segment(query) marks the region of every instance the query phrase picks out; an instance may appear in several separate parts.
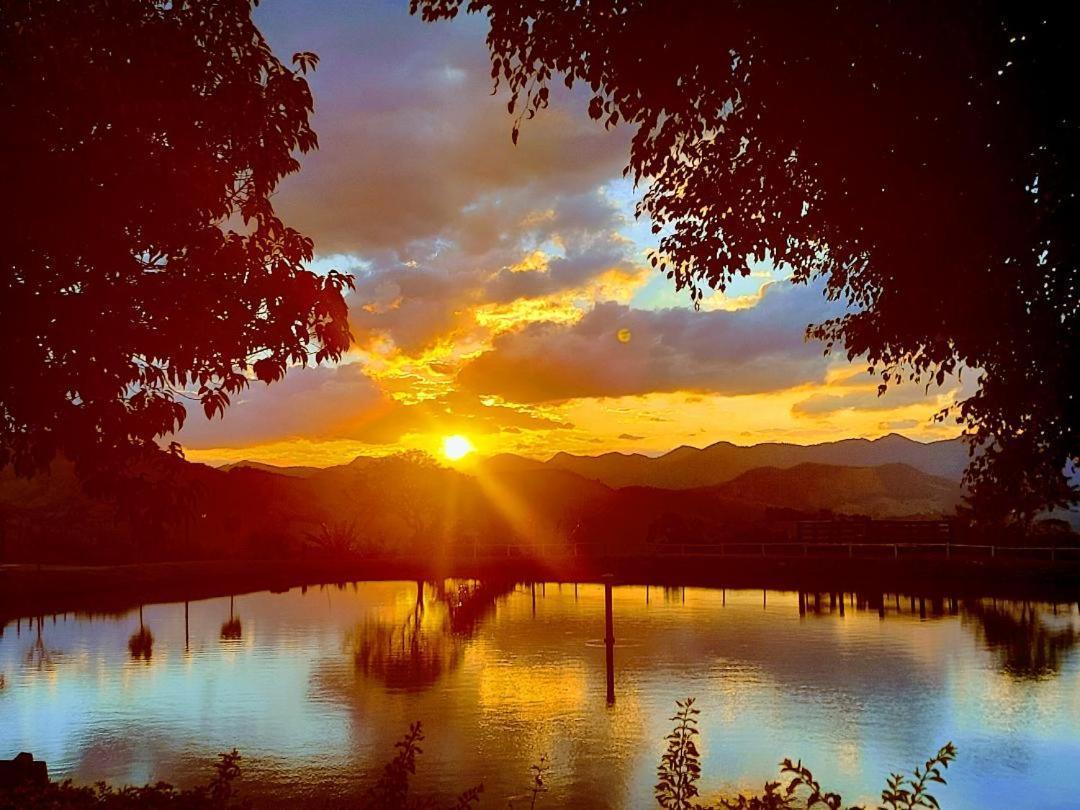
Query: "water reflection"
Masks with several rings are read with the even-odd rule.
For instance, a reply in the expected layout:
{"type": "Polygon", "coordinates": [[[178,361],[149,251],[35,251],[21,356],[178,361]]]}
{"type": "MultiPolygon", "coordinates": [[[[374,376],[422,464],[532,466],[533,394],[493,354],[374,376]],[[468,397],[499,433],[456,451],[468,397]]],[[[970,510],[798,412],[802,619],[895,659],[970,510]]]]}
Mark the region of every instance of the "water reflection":
{"type": "Polygon", "coordinates": [[[917,761],[951,738],[962,753],[944,797],[953,810],[1002,806],[1068,807],[1080,784],[1070,765],[1080,753],[1080,663],[1075,653],[1080,627],[1078,606],[843,592],[798,593],[542,583],[520,585],[449,581],[350,584],[154,606],[122,615],[17,619],[0,636],[0,756],[26,749],[47,760],[54,776],[119,782],[200,779],[217,751],[239,747],[249,767],[245,792],[304,802],[303,779],[312,779],[339,799],[355,798],[379,771],[409,723],[422,718],[428,738],[421,775],[434,792],[447,795],[481,781],[493,807],[521,791],[521,775],[544,753],[551,757],[551,806],[625,807],[648,804],[656,755],[674,699],[694,694],[703,710],[704,789],[712,794],[760,785],[783,756],[802,756],[824,782],[854,803],[873,804],[884,774],[917,761]]]}
{"type": "Polygon", "coordinates": [[[140,659],[147,662],[152,658],[154,641],[153,633],[145,627],[143,617],[143,608],[141,605],[138,612],[139,618],[139,629],[129,637],[128,644],[128,648],[131,658],[136,661],[140,659]]]}
{"type": "MultiPolygon", "coordinates": [[[[48,649],[45,643],[43,631],[43,617],[39,616],[34,619],[30,619],[31,626],[36,626],[35,636],[33,642],[26,652],[25,659],[27,667],[37,672],[51,671],[54,667],[54,651],[48,649]]],[[[21,620],[18,626],[17,633],[21,633],[21,620]]]]}
{"type": "MultiPolygon", "coordinates": [[[[221,640],[226,642],[233,641],[239,641],[242,636],[243,629],[241,619],[235,616],[234,596],[229,596],[229,616],[226,622],[222,624],[219,635],[221,640]]],[[[187,615],[185,610],[185,616],[187,615]]]]}
{"type": "Polygon", "coordinates": [[[1057,675],[1080,641],[1080,636],[1069,615],[1060,614],[1056,605],[1046,608],[1024,602],[1019,604],[983,600],[964,604],[964,621],[972,626],[977,636],[986,646],[997,654],[1001,670],[1016,677],[1033,678],[1057,675]]]}
{"type": "Polygon", "coordinates": [[[475,581],[446,581],[427,586],[418,580],[415,584],[415,600],[406,612],[387,618],[370,618],[357,625],[348,635],[346,645],[351,653],[356,671],[364,677],[377,679],[391,689],[416,691],[429,688],[460,662],[465,643],[474,636],[486,618],[494,613],[498,598],[512,590],[512,586],[486,584],[475,581]]]}

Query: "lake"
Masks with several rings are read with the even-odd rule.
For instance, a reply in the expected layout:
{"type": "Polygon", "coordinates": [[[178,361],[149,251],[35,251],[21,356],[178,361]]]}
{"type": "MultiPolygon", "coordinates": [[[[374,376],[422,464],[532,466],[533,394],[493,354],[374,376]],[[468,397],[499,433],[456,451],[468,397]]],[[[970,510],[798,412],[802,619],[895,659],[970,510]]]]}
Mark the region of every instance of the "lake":
{"type": "Polygon", "coordinates": [[[53,778],[137,784],[161,779],[187,785],[206,780],[217,752],[237,747],[243,756],[240,789],[261,805],[274,799],[333,804],[357,796],[375,779],[411,722],[421,719],[426,737],[414,782],[417,792],[447,796],[482,781],[482,807],[502,808],[527,796],[533,763],[545,754],[551,765],[539,807],[653,807],[652,786],[676,699],[694,695],[700,710],[704,798],[755,788],[776,777],[782,757],[800,758],[848,803],[875,803],[889,771],[910,770],[951,739],[960,753],[936,794],[945,808],[1076,808],[1080,791],[1080,614],[1075,606],[989,600],[921,600],[902,595],[806,595],[791,592],[616,586],[613,590],[614,704],[607,701],[602,584],[493,585],[467,581],[366,582],[148,606],[120,615],[68,614],[10,621],[0,637],[0,757],[26,750],[47,761],[53,778]]]}

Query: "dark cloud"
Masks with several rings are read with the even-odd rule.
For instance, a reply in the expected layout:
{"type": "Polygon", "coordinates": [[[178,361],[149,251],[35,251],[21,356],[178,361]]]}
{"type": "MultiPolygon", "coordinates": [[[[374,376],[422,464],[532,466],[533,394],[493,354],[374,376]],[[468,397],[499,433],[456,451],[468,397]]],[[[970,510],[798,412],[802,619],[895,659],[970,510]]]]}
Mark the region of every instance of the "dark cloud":
{"type": "Polygon", "coordinates": [[[363,441],[381,443],[396,439],[371,426],[387,413],[395,409],[396,403],[385,396],[359,366],[354,364],[335,367],[292,368],[281,381],[268,385],[257,381],[235,398],[223,417],[208,421],[198,406],[190,406],[185,426],[177,438],[185,446],[195,449],[213,447],[244,447],[262,443],[299,438],[313,439],[338,438],[344,433],[363,441]],[[357,413],[365,414],[366,423],[357,424],[357,413]]]}
{"type": "Polygon", "coordinates": [[[464,17],[451,25],[427,25],[407,13],[407,3],[322,2],[314,14],[309,4],[279,1],[260,8],[258,19],[278,53],[312,49],[322,60],[311,81],[316,101],[315,126],[320,138],[320,151],[305,157],[302,172],[286,181],[276,203],[288,221],[313,237],[320,253],[363,253],[386,248],[405,255],[414,241],[437,237],[452,239],[468,250],[491,241],[513,224],[514,216],[547,197],[584,192],[619,173],[626,159],[629,131],[606,132],[583,114],[585,100],[560,92],[550,109],[525,125],[517,148],[510,141],[511,120],[503,93],[492,97],[484,19],[464,17]]]}
{"type": "Polygon", "coordinates": [[[792,413],[797,416],[823,416],[846,410],[875,411],[885,411],[912,404],[929,403],[934,391],[928,395],[923,386],[913,384],[900,386],[889,390],[885,396],[879,396],[875,390],[858,390],[835,394],[823,393],[815,394],[792,405],[792,413]]]}
{"type": "Polygon", "coordinates": [[[466,390],[496,395],[515,402],[557,401],[582,397],[617,396],[681,390],[733,395],[775,391],[805,383],[823,382],[827,365],[821,345],[804,341],[805,326],[835,313],[835,306],[823,299],[818,288],[797,287],[785,282],[769,286],[757,307],[736,311],[693,312],[687,309],[640,310],[613,303],[598,303],[583,319],[573,325],[537,324],[496,339],[492,350],[479,356],[459,372],[458,383],[466,390]]]}
{"type": "Polygon", "coordinates": [[[895,431],[914,428],[924,423],[924,420],[910,419],[897,420],[887,421],[879,423],[879,429],[886,431],[895,431]]]}
{"type": "Polygon", "coordinates": [[[358,286],[350,296],[350,322],[360,345],[387,336],[406,354],[419,353],[456,328],[470,328],[472,309],[485,304],[507,304],[522,298],[538,298],[583,288],[607,271],[617,270],[629,276],[640,271],[633,262],[632,249],[614,230],[622,223],[622,215],[612,202],[595,190],[586,193],[553,199],[540,218],[529,218],[522,212],[511,235],[470,251],[455,241],[433,240],[412,245],[414,259],[405,260],[393,253],[383,253],[378,259],[352,269],[358,286]],[[522,271],[521,265],[539,245],[544,247],[544,266],[522,271]],[[587,227],[562,214],[564,205],[579,211],[590,211],[587,227]]]}
{"type": "Polygon", "coordinates": [[[293,368],[282,380],[269,386],[257,382],[236,398],[223,417],[208,421],[197,406],[190,407],[186,425],[176,438],[186,447],[193,449],[245,447],[300,438],[314,441],[349,440],[370,444],[391,444],[410,432],[465,431],[477,434],[492,433],[504,430],[552,430],[573,427],[569,423],[524,409],[500,404],[485,405],[477,395],[455,391],[442,398],[406,405],[384,394],[356,363],[334,367],[293,368]]]}
{"type": "MultiPolygon", "coordinates": [[[[885,411],[916,404],[934,405],[939,395],[946,394],[958,399],[966,398],[974,393],[976,375],[965,369],[959,378],[948,377],[943,387],[908,382],[890,385],[883,395],[878,394],[877,387],[881,382],[881,378],[862,371],[843,382],[850,390],[841,390],[836,393],[817,393],[792,405],[792,413],[797,416],[821,417],[847,410],[870,411],[885,411]]],[[[914,425],[895,423],[894,428],[909,427],[914,425]]]]}

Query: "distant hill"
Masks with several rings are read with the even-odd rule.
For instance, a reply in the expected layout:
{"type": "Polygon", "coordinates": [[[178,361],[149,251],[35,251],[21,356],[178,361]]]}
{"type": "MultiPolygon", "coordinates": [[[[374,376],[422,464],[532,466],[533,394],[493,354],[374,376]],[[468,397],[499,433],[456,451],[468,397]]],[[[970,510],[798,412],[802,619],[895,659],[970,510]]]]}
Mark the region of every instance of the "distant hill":
{"type": "MultiPolygon", "coordinates": [[[[713,486],[730,481],[750,470],[767,467],[783,469],[809,464],[855,467],[874,467],[889,464],[905,464],[923,473],[959,482],[968,462],[968,447],[961,438],[927,443],[916,442],[895,433],[875,440],[853,439],[807,446],[783,443],[770,443],[742,446],[721,442],[699,449],[684,446],[656,458],[635,454],[608,453],[598,456],[579,456],[560,452],[546,462],[547,466],[567,470],[614,487],[639,486],[679,489],[713,486]]],[[[504,456],[500,463],[504,468],[510,463],[504,456]]]]}
{"type": "Polygon", "coordinates": [[[764,467],[751,470],[714,489],[724,498],[805,511],[826,510],[838,513],[863,515],[877,518],[924,517],[952,514],[961,500],[961,488],[955,481],[922,472],[907,464],[888,464],[871,467],[853,467],[805,463],[789,468],[764,467]]]}
{"type": "Polygon", "coordinates": [[[960,440],[923,444],[894,435],[872,441],[852,440],[817,445],[765,444],[743,447],[724,442],[702,449],[681,447],[658,458],[612,453],[594,457],[559,454],[545,462],[507,454],[485,459],[465,471],[442,466],[423,454],[360,458],[330,468],[276,466],[247,460],[219,468],[167,459],[145,473],[148,489],[112,503],[84,492],[70,464],[56,461],[51,474],[18,480],[9,469],[0,473],[0,559],[116,560],[291,555],[347,543],[371,553],[431,554],[488,544],[584,542],[612,547],[632,547],[651,542],[765,541],[789,536],[796,520],[832,514],[885,518],[952,515],[961,498],[959,479],[968,457],[960,440]]]}
{"type": "Polygon", "coordinates": [[[310,466],[290,466],[282,467],[251,460],[241,460],[241,461],[220,466],[218,469],[226,472],[237,469],[252,469],[293,477],[306,478],[319,471],[321,468],[310,466]]]}
{"type": "MultiPolygon", "coordinates": [[[[761,468],[787,469],[806,464],[846,467],[875,467],[892,464],[903,464],[928,475],[959,482],[969,461],[967,444],[960,438],[926,443],[914,441],[895,433],[874,440],[851,439],[805,446],[787,443],[765,443],[743,446],[721,441],[702,449],[682,446],[658,457],[612,452],[592,457],[559,452],[546,462],[505,452],[480,461],[479,468],[491,474],[505,474],[529,470],[558,469],[614,487],[643,486],[665,489],[688,489],[714,486],[728,482],[749,471],[761,468]]],[[[295,477],[310,477],[322,469],[308,466],[281,467],[253,461],[241,461],[219,468],[225,470],[244,467],[295,477]]],[[[370,464],[373,458],[359,456],[346,466],[358,467],[370,464]]]]}

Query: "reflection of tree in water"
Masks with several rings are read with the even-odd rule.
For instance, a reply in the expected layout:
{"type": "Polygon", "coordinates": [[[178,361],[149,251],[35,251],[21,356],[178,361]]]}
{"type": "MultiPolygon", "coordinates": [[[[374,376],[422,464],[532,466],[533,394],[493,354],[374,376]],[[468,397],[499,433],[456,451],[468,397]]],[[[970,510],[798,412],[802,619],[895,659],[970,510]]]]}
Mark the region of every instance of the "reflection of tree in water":
{"type": "Polygon", "coordinates": [[[132,659],[137,660],[141,659],[148,662],[151,659],[153,651],[154,637],[151,631],[145,627],[143,619],[143,609],[140,605],[139,612],[139,629],[128,639],[128,648],[132,659]]]}
{"type": "Polygon", "coordinates": [[[964,622],[975,621],[975,635],[990,649],[998,655],[1002,669],[1009,674],[1021,677],[1036,677],[1057,674],[1065,660],[1080,640],[1070,616],[1068,625],[1056,628],[1047,622],[1045,612],[1030,604],[1003,603],[999,604],[976,601],[965,605],[964,622]]]}
{"type": "Polygon", "coordinates": [[[43,617],[39,616],[34,622],[36,626],[36,636],[26,655],[26,663],[28,667],[40,671],[53,669],[53,652],[46,647],[43,638],[43,617]]]}
{"type": "Polygon", "coordinates": [[[402,619],[395,621],[379,619],[365,621],[354,629],[348,640],[357,672],[382,681],[388,688],[415,691],[428,688],[459,664],[466,641],[473,637],[485,619],[494,611],[497,599],[512,588],[478,583],[438,583],[430,587],[430,599],[422,582],[417,582],[417,599],[402,619]]]}
{"type": "Polygon", "coordinates": [[[242,635],[242,623],[239,617],[236,617],[234,613],[234,597],[230,595],[230,602],[229,617],[227,621],[222,624],[220,631],[220,638],[224,641],[237,641],[241,639],[242,635]]]}
{"type": "Polygon", "coordinates": [[[495,610],[497,600],[510,592],[514,588],[504,584],[488,584],[471,581],[458,583],[441,583],[436,587],[439,598],[446,604],[450,622],[450,630],[454,635],[470,639],[476,634],[482,624],[495,610]]]}

